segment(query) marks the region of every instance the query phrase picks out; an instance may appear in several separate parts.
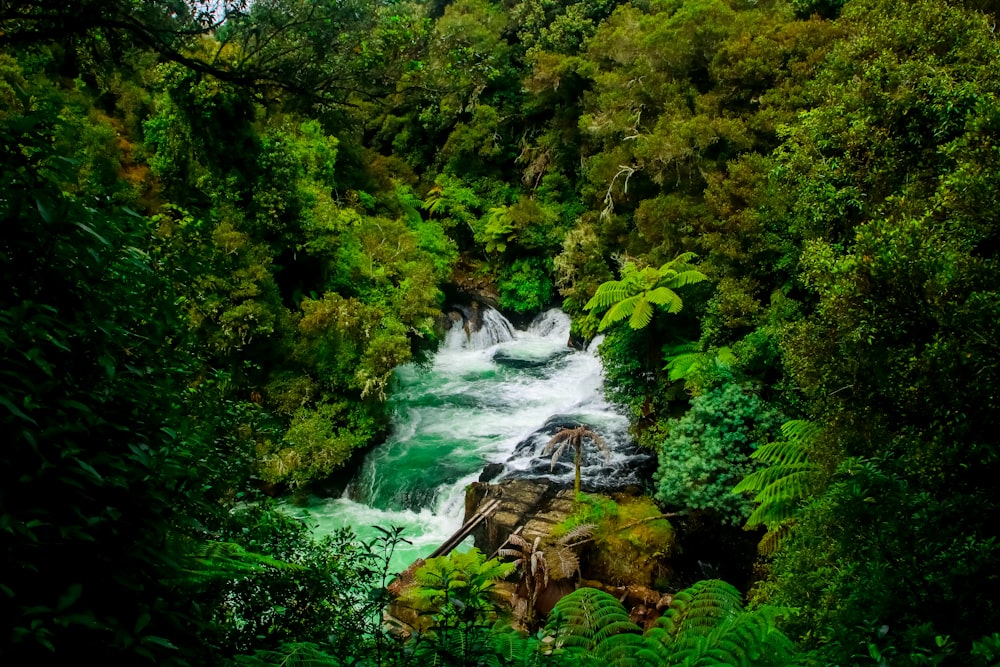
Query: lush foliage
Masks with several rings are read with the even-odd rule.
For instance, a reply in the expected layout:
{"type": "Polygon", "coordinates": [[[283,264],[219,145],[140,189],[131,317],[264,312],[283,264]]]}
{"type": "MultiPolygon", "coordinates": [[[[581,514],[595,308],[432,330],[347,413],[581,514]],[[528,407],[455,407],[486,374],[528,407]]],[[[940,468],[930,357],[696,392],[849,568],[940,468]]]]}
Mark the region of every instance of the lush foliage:
{"type": "Polygon", "coordinates": [[[706,580],[677,593],[662,617],[643,633],[629,618],[621,604],[611,595],[592,589],[580,589],[560,600],[553,612],[546,630],[554,639],[552,653],[563,660],[570,659],[575,664],[658,665],[793,665],[794,650],[790,640],[774,628],[773,619],[758,611],[743,611],[739,592],[723,581],[706,580]]]}
{"type": "Polygon", "coordinates": [[[655,477],[657,485],[656,499],[670,507],[712,511],[718,514],[721,522],[740,523],[750,515],[750,503],[747,497],[734,492],[735,484],[753,469],[751,456],[756,448],[773,436],[781,422],[779,414],[750,390],[735,384],[729,384],[696,397],[684,416],[667,422],[668,435],[658,449],[659,465],[655,477]]]}
{"type": "MultiPolygon", "coordinates": [[[[260,504],[259,489],[306,491],[384,435],[393,369],[434,349],[442,288],[447,282],[527,316],[561,298],[578,337],[606,333],[601,349],[609,398],[628,409],[638,442],[657,449],[656,498],[670,511],[708,510],[716,521],[767,528],[765,561],[749,614],[726,602],[691,643],[680,606],[660,623],[661,639],[645,639],[608,600],[582,592],[565,606],[608,613],[610,631],[553,629],[545,638],[477,630],[475,649],[453,633],[441,655],[452,661],[673,660],[664,651],[697,665],[704,648],[733,658],[740,647],[787,657],[776,623],[819,664],[987,664],[997,656],[1000,496],[981,480],[996,477],[1000,341],[997,280],[1000,101],[996,2],[968,0],[599,0],[464,0],[425,2],[30,0],[0,4],[0,262],[6,289],[0,303],[0,417],[9,440],[0,461],[0,542],[8,567],[0,585],[5,631],[0,657],[17,663],[86,652],[122,662],[209,664],[239,655],[249,664],[366,659],[380,663],[410,660],[371,625],[382,578],[377,553],[400,536],[362,547],[345,535],[320,545],[260,504]]],[[[730,599],[732,593],[708,584],[685,599],[730,599]]]]}

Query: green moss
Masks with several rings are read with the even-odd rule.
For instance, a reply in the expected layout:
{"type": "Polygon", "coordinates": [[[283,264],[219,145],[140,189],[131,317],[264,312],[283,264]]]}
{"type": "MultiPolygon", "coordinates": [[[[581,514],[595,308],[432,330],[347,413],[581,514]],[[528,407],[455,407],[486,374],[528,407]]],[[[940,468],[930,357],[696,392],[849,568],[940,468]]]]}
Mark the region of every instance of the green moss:
{"type": "Polygon", "coordinates": [[[593,539],[582,556],[584,578],[592,578],[611,584],[653,586],[655,581],[660,587],[667,585],[669,578],[668,558],[674,542],[674,530],[651,498],[622,496],[617,499],[598,494],[578,494],[576,511],[553,529],[552,536],[560,537],[579,525],[594,524],[593,539]]]}

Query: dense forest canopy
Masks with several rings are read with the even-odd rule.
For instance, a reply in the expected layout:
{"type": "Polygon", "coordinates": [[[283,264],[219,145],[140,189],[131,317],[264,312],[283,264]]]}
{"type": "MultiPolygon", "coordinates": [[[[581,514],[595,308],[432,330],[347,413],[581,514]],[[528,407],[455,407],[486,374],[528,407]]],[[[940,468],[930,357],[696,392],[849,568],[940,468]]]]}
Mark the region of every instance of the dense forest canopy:
{"type": "Polygon", "coordinates": [[[0,544],[7,564],[0,580],[4,662],[65,662],[87,653],[130,664],[350,664],[436,660],[465,664],[585,663],[738,664],[862,665],[995,665],[1000,661],[1000,423],[1000,146],[999,5],[976,0],[411,0],[25,0],[0,3],[0,265],[6,288],[0,307],[0,416],[8,440],[0,457],[0,544]],[[572,316],[574,336],[588,340],[601,333],[608,396],[629,413],[635,438],[659,457],[648,491],[663,511],[694,513],[713,526],[748,526],[762,537],[756,582],[745,596],[719,581],[685,589],[654,631],[631,626],[614,600],[578,591],[530,636],[496,628],[489,584],[513,568],[472,556],[456,557],[420,580],[433,628],[405,646],[384,633],[380,621],[396,530],[367,545],[344,533],[318,542],[269,503],[269,495],[308,492],[385,437],[394,368],[428,358],[440,341],[444,293],[474,291],[506,312],[527,317],[556,304],[572,316]],[[577,618],[592,612],[609,625],[581,630],[577,618]],[[709,607],[701,632],[688,616],[709,607]]]}

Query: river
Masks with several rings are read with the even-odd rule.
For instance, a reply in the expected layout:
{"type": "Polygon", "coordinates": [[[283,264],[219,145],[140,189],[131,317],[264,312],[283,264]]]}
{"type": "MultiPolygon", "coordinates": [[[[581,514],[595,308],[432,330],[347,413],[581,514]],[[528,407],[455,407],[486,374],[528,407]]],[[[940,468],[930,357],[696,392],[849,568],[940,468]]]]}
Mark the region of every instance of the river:
{"type": "Polygon", "coordinates": [[[429,364],[404,366],[396,370],[397,386],[390,401],[393,415],[389,440],[369,453],[341,498],[314,498],[304,506],[290,510],[312,522],[319,535],[350,525],[364,540],[376,536],[372,526],[402,526],[410,545],[402,544],[391,564],[394,571],[402,570],[417,558],[426,556],[462,525],[465,487],[479,478],[486,463],[501,463],[504,467],[497,480],[514,477],[546,478],[566,487],[573,484],[573,452],[566,451],[553,470],[542,450],[558,428],[584,425],[602,435],[612,452],[609,458],[595,451],[587,454],[583,471],[583,490],[599,490],[640,482],[637,471],[649,456],[636,449],[627,432],[627,419],[603,398],[601,364],[593,349],[577,350],[568,347],[570,318],[557,309],[542,314],[524,331],[516,331],[498,311],[486,310],[482,329],[471,335],[455,326],[429,364]]]}

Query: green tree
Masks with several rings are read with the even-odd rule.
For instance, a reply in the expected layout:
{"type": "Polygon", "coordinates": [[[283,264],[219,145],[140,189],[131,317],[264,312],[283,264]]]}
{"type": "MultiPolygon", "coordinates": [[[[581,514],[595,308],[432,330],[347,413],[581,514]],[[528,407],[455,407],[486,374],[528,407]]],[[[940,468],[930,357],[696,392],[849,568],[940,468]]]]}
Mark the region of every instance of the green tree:
{"type": "Polygon", "coordinates": [[[723,523],[740,524],[752,511],[749,499],[732,491],[738,482],[755,467],[751,454],[762,443],[770,439],[781,423],[777,411],[752,392],[733,382],[695,397],[685,415],[668,421],[667,435],[658,448],[659,465],[654,477],[657,484],[656,500],[671,507],[692,510],[708,510],[714,512],[723,523]]]}
{"type": "Polygon", "coordinates": [[[802,395],[805,411],[828,434],[813,452],[816,462],[835,472],[826,490],[800,509],[794,531],[783,540],[762,597],[780,605],[795,604],[801,611],[785,626],[829,663],[847,663],[873,646],[885,655],[890,646],[900,657],[935,652],[941,664],[967,664],[973,643],[997,625],[996,580],[988,564],[997,557],[997,497],[981,491],[980,478],[997,474],[996,411],[992,409],[998,378],[995,317],[997,229],[996,210],[986,193],[996,189],[996,152],[990,136],[997,120],[997,80],[989,73],[998,53],[988,17],[948,3],[866,1],[845,3],[838,23],[848,32],[834,44],[808,90],[814,105],[788,131],[769,184],[785,196],[782,224],[802,238],[798,269],[805,311],[781,328],[781,364],[802,395]],[[939,651],[938,637],[954,645],[953,654],[939,651]]]}

